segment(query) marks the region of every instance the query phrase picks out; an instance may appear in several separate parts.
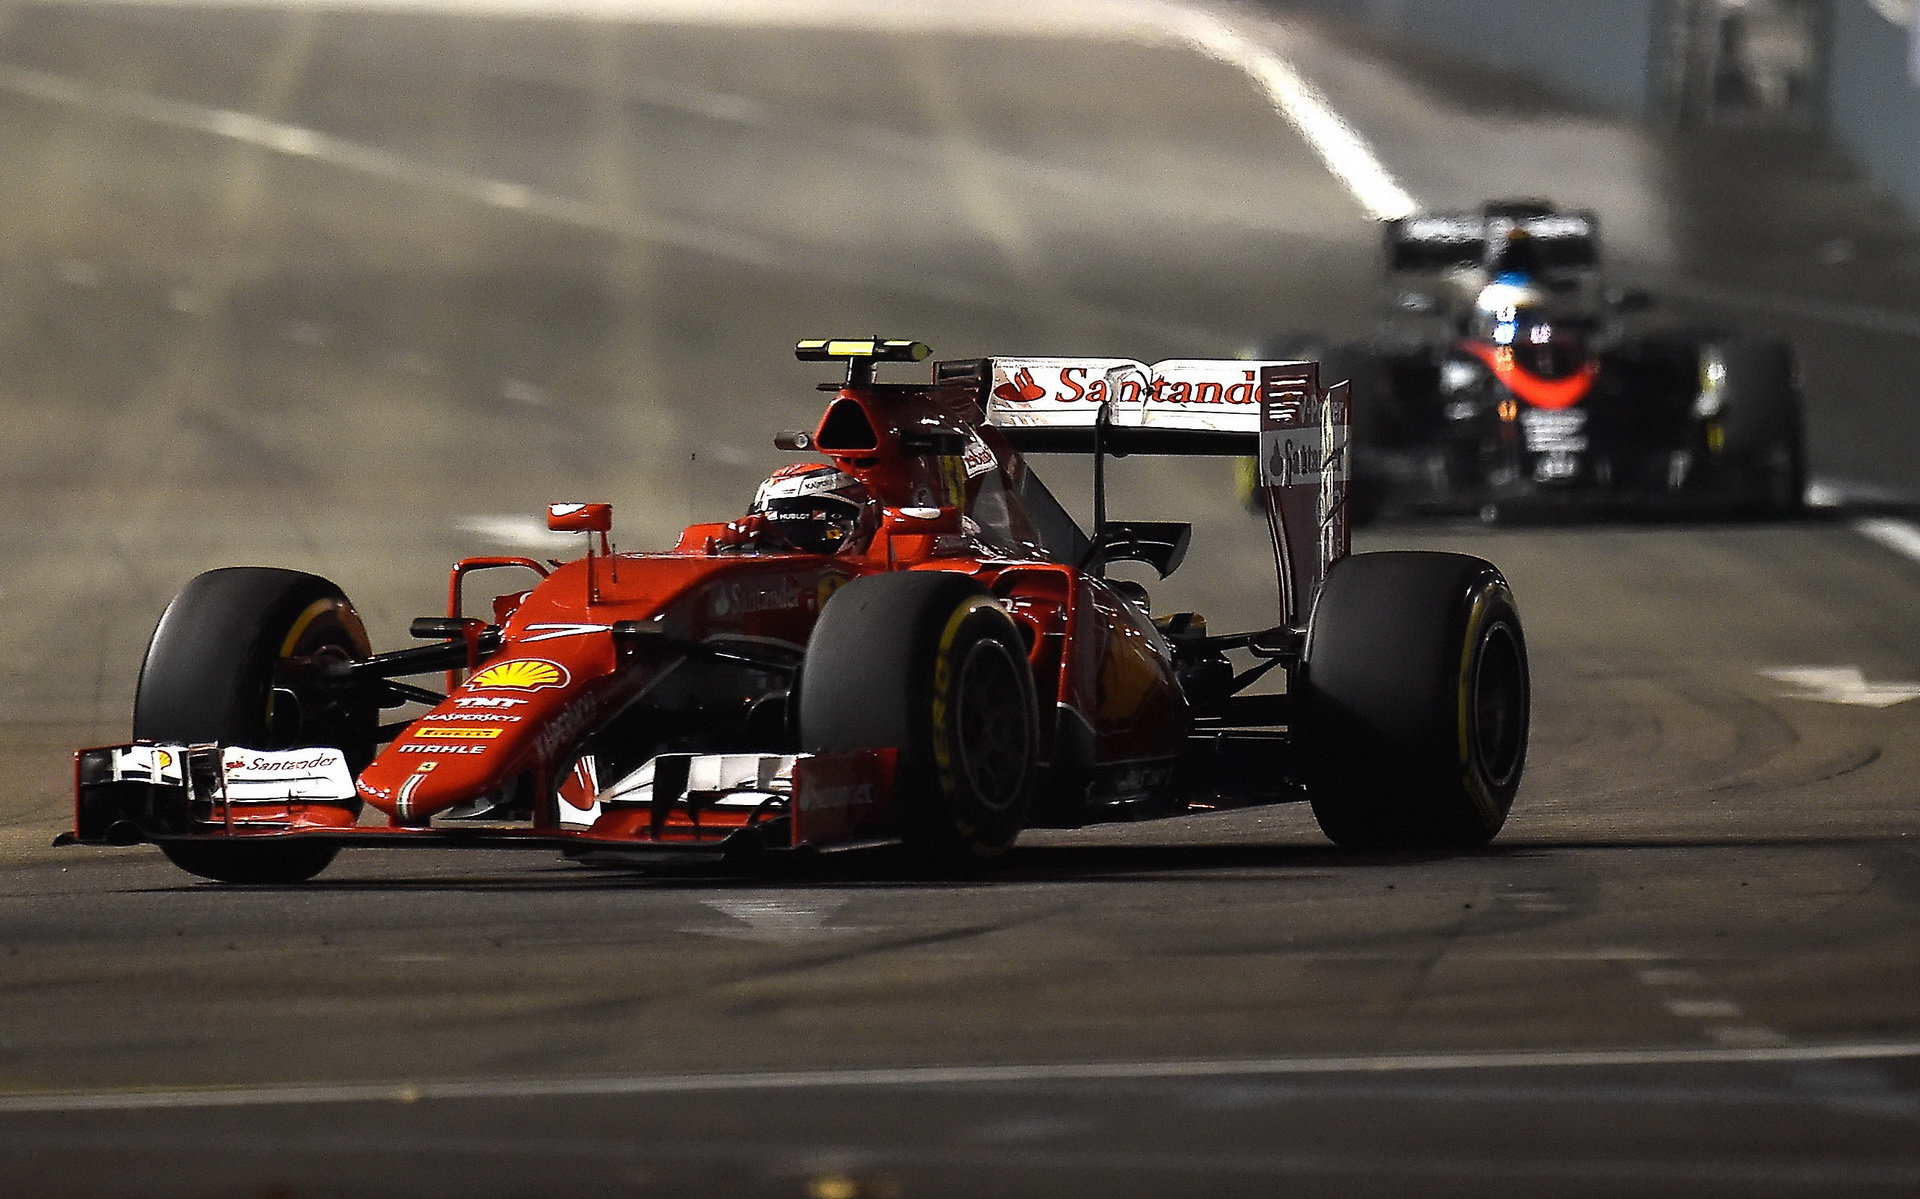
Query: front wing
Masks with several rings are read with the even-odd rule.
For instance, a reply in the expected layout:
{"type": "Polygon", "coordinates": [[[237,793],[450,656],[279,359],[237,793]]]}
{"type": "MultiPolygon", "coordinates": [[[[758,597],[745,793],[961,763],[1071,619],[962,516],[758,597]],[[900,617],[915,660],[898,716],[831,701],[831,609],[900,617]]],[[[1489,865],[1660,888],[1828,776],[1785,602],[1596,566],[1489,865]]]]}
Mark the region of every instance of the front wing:
{"type": "Polygon", "coordinates": [[[75,827],[55,844],[125,845],[152,842],[295,838],[347,846],[550,847],[575,856],[633,851],[724,850],[751,842],[756,848],[840,848],[896,841],[899,827],[895,802],[896,750],[882,749],[825,754],[661,754],[573,809],[558,803],[528,822],[477,823],[450,819],[422,827],[360,823],[361,805],[341,751],[323,747],[273,751],[211,745],[142,743],[85,748],[75,755],[75,827]]]}

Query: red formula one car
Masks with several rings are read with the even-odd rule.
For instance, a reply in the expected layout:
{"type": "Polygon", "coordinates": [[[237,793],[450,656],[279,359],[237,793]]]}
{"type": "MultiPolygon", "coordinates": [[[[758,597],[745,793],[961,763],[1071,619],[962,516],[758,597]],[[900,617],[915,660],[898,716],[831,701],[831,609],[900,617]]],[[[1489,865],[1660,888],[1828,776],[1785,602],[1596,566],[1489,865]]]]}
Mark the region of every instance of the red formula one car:
{"type": "Polygon", "coordinates": [[[897,842],[934,861],[993,855],[1029,826],[1061,827],[1303,798],[1340,845],[1429,849],[1481,845],[1502,827],[1523,770],[1529,712],[1528,662],[1514,601],[1499,570],[1479,558],[1439,553],[1349,554],[1344,508],[1345,388],[1322,391],[1313,363],[996,358],[937,363],[931,384],[876,383],[876,362],[925,359],[920,342],[803,341],[799,358],[847,365],[815,431],[779,435],[776,445],[826,460],[775,474],[743,520],[690,526],[667,553],[613,553],[606,505],[554,504],[549,525],[585,536],[585,555],[553,568],[525,558],[470,558],[452,567],[448,614],[414,621],[422,646],[376,654],[347,596],[316,575],[250,566],[215,570],[193,579],[160,617],[141,670],[131,743],[79,751],[75,827],[61,843],[153,844],[185,871],[231,883],[305,881],[348,846],[547,846],[586,862],[639,863],[699,851],[740,855],[897,842]],[[1150,615],[1139,586],[1106,577],[1108,563],[1133,559],[1168,574],[1185,554],[1188,525],[1106,519],[1105,461],[1131,453],[1257,453],[1277,564],[1276,623],[1254,632],[1212,635],[1198,614],[1150,615]],[[1094,529],[1084,533],[1029,468],[1022,451],[1094,454],[1094,529]],[[522,575],[471,616],[463,603],[471,575],[509,569],[522,575]],[[444,693],[404,678],[445,674],[444,693]],[[1285,692],[1248,693],[1271,674],[1285,692]]]}

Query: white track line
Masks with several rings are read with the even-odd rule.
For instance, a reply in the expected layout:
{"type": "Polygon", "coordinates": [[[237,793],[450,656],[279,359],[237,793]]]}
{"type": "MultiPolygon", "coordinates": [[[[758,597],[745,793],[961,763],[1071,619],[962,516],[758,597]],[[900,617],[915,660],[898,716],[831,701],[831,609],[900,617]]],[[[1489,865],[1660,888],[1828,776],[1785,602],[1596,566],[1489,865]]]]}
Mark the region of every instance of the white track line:
{"type": "Polygon", "coordinates": [[[1385,166],[1368,142],[1277,52],[1260,44],[1218,16],[1194,10],[1169,9],[1168,18],[1183,40],[1203,53],[1244,73],[1261,89],[1276,110],[1316,154],[1329,171],[1375,221],[1407,216],[1416,211],[1419,205],[1385,166]]]}
{"type": "MultiPolygon", "coordinates": [[[[782,26],[926,33],[946,29],[1010,36],[1068,37],[1182,45],[1243,73],[1369,215],[1377,219],[1413,212],[1415,204],[1366,143],[1277,51],[1256,41],[1225,18],[1179,3],[1117,0],[1110,4],[985,0],[966,5],[892,6],[859,0],[813,3],[794,0],[738,0],[720,5],[685,0],[575,0],[570,4],[497,0],[482,4],[444,0],[337,0],[333,7],[377,11],[436,11],[701,24],[763,23],[782,26]]],[[[15,66],[0,66],[0,91],[146,123],[195,132],[443,193],[569,225],[640,238],[766,268],[821,270],[819,262],[794,264],[783,247],[744,234],[632,213],[613,223],[598,204],[542,193],[523,185],[427,163],[385,149],[255,114],[209,107],[15,66]]],[[[898,287],[952,301],[994,305],[1001,294],[945,278],[898,287]]],[[[1091,319],[1141,327],[1191,341],[1205,340],[1205,332],[1058,300],[1091,319]]],[[[280,7],[304,7],[286,0],[280,7]]]]}
{"type": "Polygon", "coordinates": [[[1875,517],[1852,521],[1852,527],[1862,535],[1910,559],[1920,562],[1920,527],[1910,522],[1893,518],[1875,517]]]}
{"type": "MultiPolygon", "coordinates": [[[[443,12],[476,15],[640,21],[666,24],[814,28],[911,34],[963,31],[977,34],[1182,44],[1245,75],[1373,219],[1410,215],[1418,206],[1369,145],[1276,49],[1253,38],[1232,17],[1176,0],[972,0],[968,3],[906,4],[885,0],[564,0],[330,0],[329,9],[377,12],[443,12]]],[[[202,7],[306,7],[311,0],[202,0],[202,7]]]]}
{"type": "MultiPolygon", "coordinates": [[[[1866,507],[1879,506],[1904,507],[1913,503],[1910,493],[1888,488],[1857,485],[1835,480],[1814,479],[1809,484],[1806,500],[1809,508],[1830,510],[1843,509],[1851,505],[1866,507]]],[[[1888,516],[1862,516],[1847,520],[1845,525],[1856,533],[1910,560],[1920,562],[1920,525],[1912,521],[1888,516]]]]}
{"type": "Polygon", "coordinates": [[[1178,1061],[919,1067],[715,1074],[679,1074],[568,1078],[493,1079],[47,1092],[0,1094],[0,1114],[471,1100],[865,1088],[912,1088],[1061,1082],[1166,1080],[1327,1075],[1376,1076],[1420,1072],[1710,1065],[1755,1065],[1920,1058],[1920,1040],[1809,1045],[1729,1046],[1598,1050],[1490,1051],[1178,1061]]]}
{"type": "MultiPolygon", "coordinates": [[[[603,204],[538,191],[525,185],[425,162],[390,150],[289,123],[78,80],[21,67],[0,65],[0,91],[138,122],[214,136],[284,155],[306,158],[369,177],[457,197],[472,203],[521,212],[558,224],[690,251],[759,268],[841,279],[953,303],[999,309],[1007,302],[1005,289],[949,277],[896,277],[878,284],[872,271],[834,256],[796,254],[778,243],[742,232],[634,212],[610,216],[603,204]]],[[[1057,297],[1048,300],[1054,308],[1093,322],[1106,322],[1184,341],[1206,342],[1218,333],[1057,297]]]]}

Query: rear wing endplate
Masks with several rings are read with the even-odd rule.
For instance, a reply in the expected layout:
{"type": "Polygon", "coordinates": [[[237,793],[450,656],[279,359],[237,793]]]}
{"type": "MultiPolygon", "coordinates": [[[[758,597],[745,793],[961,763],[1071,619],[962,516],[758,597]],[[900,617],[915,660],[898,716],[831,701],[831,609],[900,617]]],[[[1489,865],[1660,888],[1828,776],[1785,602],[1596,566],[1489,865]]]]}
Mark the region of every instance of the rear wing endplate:
{"type": "Polygon", "coordinates": [[[1280,377],[1261,407],[1257,480],[1274,548],[1283,622],[1290,628],[1304,630],[1318,591],[1332,566],[1351,552],[1349,441],[1349,382],[1344,379],[1323,390],[1316,363],[1294,364],[1299,373],[1280,377]]]}
{"type": "Polygon", "coordinates": [[[1132,454],[1253,456],[1274,547],[1282,618],[1289,627],[1302,628],[1327,569],[1351,551],[1347,508],[1347,384],[1321,387],[1317,363],[1297,361],[1170,360],[1150,365],[1125,359],[992,358],[936,364],[936,383],[971,385],[991,424],[1021,451],[1122,456],[1132,454]]]}

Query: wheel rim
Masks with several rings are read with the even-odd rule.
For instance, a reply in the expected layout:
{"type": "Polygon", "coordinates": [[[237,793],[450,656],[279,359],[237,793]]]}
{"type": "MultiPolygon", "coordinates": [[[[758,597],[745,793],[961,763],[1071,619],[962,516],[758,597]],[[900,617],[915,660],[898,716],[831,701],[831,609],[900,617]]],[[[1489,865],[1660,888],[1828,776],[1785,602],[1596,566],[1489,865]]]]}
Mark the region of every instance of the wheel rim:
{"type": "Polygon", "coordinates": [[[352,635],[336,620],[317,621],[288,656],[275,660],[262,728],[271,744],[260,748],[288,748],[311,744],[333,745],[346,753],[351,769],[357,772],[372,758],[371,722],[363,722],[352,697],[343,691],[330,691],[317,685],[316,674],[330,665],[353,661],[358,657],[352,635]]]}
{"type": "Polygon", "coordinates": [[[1475,760],[1480,774],[1492,787],[1501,788],[1513,782],[1523,760],[1526,725],[1527,687],[1524,661],[1515,630],[1503,620],[1488,627],[1482,639],[1473,674],[1471,737],[1475,760]]]}
{"type": "Polygon", "coordinates": [[[1015,805],[1024,788],[1032,756],[1032,733],[1017,664],[1008,648],[994,639],[983,639],[968,647],[959,671],[955,697],[955,756],[959,773],[978,802],[989,810],[1002,811],[1015,805]]]}

